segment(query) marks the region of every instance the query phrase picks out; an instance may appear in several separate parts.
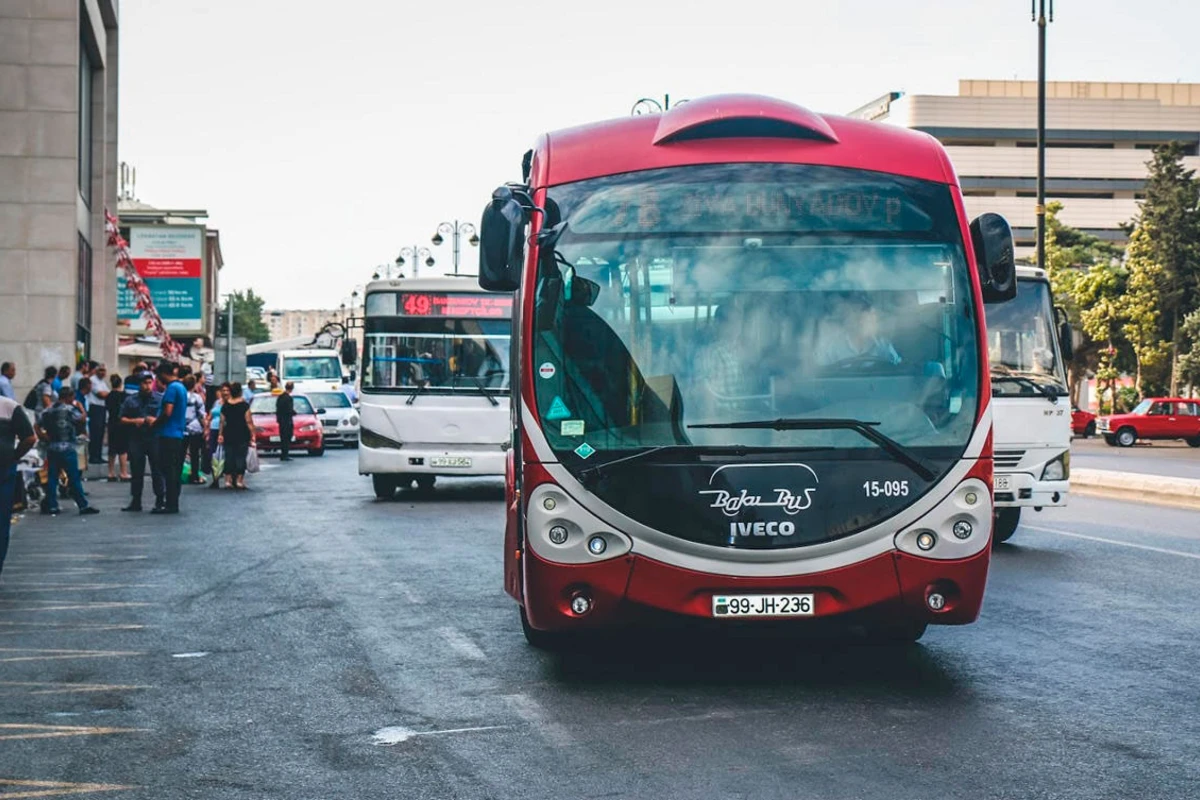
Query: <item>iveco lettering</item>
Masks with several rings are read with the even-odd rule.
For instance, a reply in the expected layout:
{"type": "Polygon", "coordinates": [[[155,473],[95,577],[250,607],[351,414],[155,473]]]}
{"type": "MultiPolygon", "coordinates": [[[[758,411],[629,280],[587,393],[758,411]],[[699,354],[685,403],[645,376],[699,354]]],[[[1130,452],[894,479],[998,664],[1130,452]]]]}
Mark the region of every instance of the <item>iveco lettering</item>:
{"type": "Polygon", "coordinates": [[[994,510],[991,403],[984,303],[1006,303],[1017,293],[1011,231],[1003,218],[989,213],[968,223],[957,179],[942,147],[929,136],[896,127],[825,115],[766,97],[730,95],[697,99],[669,110],[545,134],[525,157],[522,181],[498,188],[483,213],[479,284],[486,290],[514,294],[510,449],[507,454],[506,590],[518,603],[524,633],[535,646],[555,647],[568,634],[627,624],[653,614],[707,618],[720,625],[786,619],[797,626],[819,618],[861,625],[882,639],[915,640],[929,624],[970,624],[979,614],[987,575],[994,510]]]}

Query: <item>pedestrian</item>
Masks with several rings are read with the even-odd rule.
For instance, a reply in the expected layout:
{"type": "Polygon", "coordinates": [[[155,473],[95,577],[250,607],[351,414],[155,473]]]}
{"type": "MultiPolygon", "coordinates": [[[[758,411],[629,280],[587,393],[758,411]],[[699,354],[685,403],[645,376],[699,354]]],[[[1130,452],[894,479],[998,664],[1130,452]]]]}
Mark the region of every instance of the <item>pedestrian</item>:
{"type": "Polygon", "coordinates": [[[162,360],[156,370],[159,383],[164,386],[160,415],[156,418],[155,427],[159,442],[159,457],[166,490],[164,507],[150,512],[158,514],[179,514],[179,501],[181,490],[185,443],[188,391],[176,376],[176,364],[162,360]]]}
{"type": "Polygon", "coordinates": [[[243,390],[240,383],[234,381],[229,387],[229,399],[223,407],[220,416],[220,431],[218,443],[224,446],[225,454],[225,475],[228,488],[246,489],[245,476],[249,448],[256,443],[255,432],[249,408],[243,397],[243,390]]]}
{"type": "Polygon", "coordinates": [[[104,464],[103,449],[108,416],[107,401],[111,388],[107,375],[106,364],[97,364],[90,375],[91,391],[88,397],[89,464],[104,464]]]}
{"type": "Polygon", "coordinates": [[[15,365],[11,362],[5,362],[0,365],[0,397],[4,397],[15,401],[17,400],[12,382],[15,378],[16,372],[15,365]]]}
{"type": "Polygon", "coordinates": [[[131,503],[121,511],[138,512],[143,511],[142,498],[147,460],[150,465],[153,491],[156,499],[155,508],[162,507],[164,501],[158,478],[160,472],[159,468],[157,444],[153,426],[159,413],[160,397],[153,391],[154,377],[147,373],[141,373],[138,394],[125,400],[121,410],[121,424],[128,433],[128,452],[131,469],[131,503]]]}
{"type": "Polygon", "coordinates": [[[282,394],[283,390],[280,384],[280,379],[275,375],[270,375],[268,378],[270,394],[277,396],[282,394]]]}
{"type": "Polygon", "coordinates": [[[141,376],[148,371],[145,362],[137,362],[132,368],[124,383],[124,389],[127,398],[136,396],[139,393],[141,376]]]}
{"type": "Polygon", "coordinates": [[[206,427],[208,439],[206,451],[205,473],[212,477],[211,489],[218,489],[220,484],[219,477],[214,471],[213,459],[217,449],[220,433],[220,417],[223,405],[229,398],[229,384],[224,382],[221,386],[217,387],[215,401],[206,418],[206,427]]]}
{"type": "Polygon", "coordinates": [[[68,365],[63,365],[58,370],[52,383],[56,397],[64,386],[68,386],[72,374],[72,370],[68,365]]]}
{"type": "Polygon", "coordinates": [[[249,404],[257,393],[256,379],[250,379],[243,389],[243,397],[246,403],[249,404]]]}
{"type": "Polygon", "coordinates": [[[294,400],[291,394],[294,388],[294,383],[289,381],[286,385],[284,392],[276,398],[276,418],[279,430],[281,454],[280,461],[291,461],[290,450],[294,434],[294,400]]]}
{"type": "Polygon", "coordinates": [[[18,482],[17,463],[35,445],[37,438],[28,413],[12,398],[6,395],[0,395],[0,573],[2,570],[8,547],[14,499],[18,482]]]}
{"type": "Polygon", "coordinates": [[[357,393],[349,376],[342,376],[342,381],[340,389],[352,404],[357,402],[358,398],[357,393]]]}
{"type": "Polygon", "coordinates": [[[202,395],[197,393],[197,383],[194,375],[188,375],[182,381],[187,393],[185,429],[186,449],[190,466],[189,483],[199,485],[205,484],[202,474],[202,454],[205,443],[204,425],[205,419],[204,401],[202,395]]]}
{"type": "Polygon", "coordinates": [[[57,515],[60,511],[58,501],[58,473],[62,471],[66,473],[80,515],[96,514],[100,512],[90,505],[83,486],[76,444],[77,438],[83,427],[85,416],[83,405],[76,399],[74,390],[68,385],[60,389],[58,402],[42,415],[38,425],[40,434],[47,442],[48,457],[47,506],[42,513],[57,515]]]}
{"type": "Polygon", "coordinates": [[[31,390],[25,401],[25,407],[34,412],[35,422],[40,419],[41,415],[54,404],[57,398],[57,390],[53,386],[59,371],[51,365],[45,368],[43,379],[31,390]]]}
{"type": "Polygon", "coordinates": [[[115,373],[111,378],[110,390],[105,400],[107,424],[108,450],[108,482],[130,481],[128,458],[128,448],[129,432],[121,423],[121,408],[126,398],[121,377],[115,373]],[[119,477],[117,472],[119,467],[119,477]]]}
{"type": "Polygon", "coordinates": [[[77,365],[75,370],[71,375],[69,379],[69,383],[71,387],[76,393],[77,399],[83,402],[79,394],[79,382],[84,377],[89,377],[92,373],[94,362],[86,360],[80,360],[77,365]]]}

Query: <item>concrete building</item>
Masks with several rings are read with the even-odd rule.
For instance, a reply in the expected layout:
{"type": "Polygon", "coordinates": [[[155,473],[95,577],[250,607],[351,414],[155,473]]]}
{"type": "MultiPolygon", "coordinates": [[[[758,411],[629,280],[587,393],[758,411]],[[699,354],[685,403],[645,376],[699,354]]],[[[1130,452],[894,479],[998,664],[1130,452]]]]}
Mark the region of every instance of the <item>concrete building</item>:
{"type": "Polygon", "coordinates": [[[19,393],[38,380],[45,365],[72,364],[80,356],[116,363],[116,280],[106,245],[104,209],[117,210],[118,7],[117,0],[6,0],[0,4],[0,360],[15,362],[19,393]]]}
{"type": "Polygon", "coordinates": [[[327,322],[341,321],[344,315],[338,310],[297,310],[269,309],[264,311],[262,319],[270,331],[270,339],[273,341],[306,336],[315,336],[327,322]]]}
{"type": "MultiPolygon", "coordinates": [[[[1126,236],[1120,225],[1134,218],[1144,189],[1151,148],[1175,140],[1185,144],[1188,168],[1200,168],[1200,84],[1047,82],[1046,199],[1062,201],[1061,221],[1106,240],[1124,243],[1126,236]]],[[[991,211],[1004,215],[1013,227],[1019,257],[1032,258],[1036,234],[1036,157],[1037,83],[1032,81],[960,80],[958,96],[887,94],[850,114],[921,130],[938,138],[946,146],[961,183],[969,216],[991,211]]]]}

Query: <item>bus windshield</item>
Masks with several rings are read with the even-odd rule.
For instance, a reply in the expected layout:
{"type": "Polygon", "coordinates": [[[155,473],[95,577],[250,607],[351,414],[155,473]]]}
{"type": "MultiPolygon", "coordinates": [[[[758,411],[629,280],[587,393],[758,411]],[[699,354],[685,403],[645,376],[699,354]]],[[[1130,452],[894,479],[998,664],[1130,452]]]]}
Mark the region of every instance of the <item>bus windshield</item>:
{"type": "Polygon", "coordinates": [[[879,449],[851,430],[730,429],[722,424],[779,418],[850,419],[868,422],[900,444],[947,466],[962,453],[973,431],[979,393],[977,321],[957,215],[949,186],[891,175],[832,167],[773,164],[724,164],[654,170],[595,179],[551,188],[548,202],[567,224],[552,253],[541,253],[535,299],[534,362],[537,403],[551,445],[568,466],[592,464],[648,447],[741,445],[788,450],[818,448],[852,458],[855,450],[879,458],[879,449]]]}
{"type": "Polygon", "coordinates": [[[1042,396],[1049,392],[1061,396],[1067,396],[1066,380],[1057,353],[1053,312],[1049,284],[1043,280],[1019,280],[1016,298],[1004,303],[990,304],[986,307],[989,353],[993,394],[997,396],[1042,396]]]}
{"type": "Polygon", "coordinates": [[[342,376],[340,363],[337,357],[331,356],[288,356],[283,358],[283,372],[281,378],[285,380],[325,380],[340,381],[342,376]]]}
{"type": "Polygon", "coordinates": [[[509,386],[509,368],[511,325],[510,319],[476,318],[456,318],[432,315],[410,316],[372,316],[368,314],[364,339],[363,372],[361,386],[364,391],[409,392],[418,389],[442,393],[473,393],[508,390],[509,386]]]}

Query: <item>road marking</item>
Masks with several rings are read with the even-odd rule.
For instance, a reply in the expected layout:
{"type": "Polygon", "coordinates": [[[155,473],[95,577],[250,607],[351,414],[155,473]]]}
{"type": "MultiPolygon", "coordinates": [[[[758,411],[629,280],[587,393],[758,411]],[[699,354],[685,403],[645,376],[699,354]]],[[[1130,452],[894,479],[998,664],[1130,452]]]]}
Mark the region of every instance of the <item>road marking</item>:
{"type": "Polygon", "coordinates": [[[1108,544],[1157,553],[1177,556],[1196,560],[1200,560],[1200,554],[1193,553],[1105,538],[1031,525],[1022,525],[1021,527],[1026,529],[1095,542],[1108,544]]]}
{"type": "Polygon", "coordinates": [[[53,605],[63,601],[50,601],[28,600],[24,603],[39,603],[46,604],[39,607],[27,607],[8,605],[0,600],[0,610],[11,611],[39,612],[46,611],[84,610],[93,610],[152,606],[158,604],[142,602],[86,602],[64,605],[53,605]]]}
{"type": "Polygon", "coordinates": [[[102,792],[121,791],[135,789],[141,787],[112,784],[71,783],[52,781],[41,781],[21,780],[0,778],[0,787],[11,787],[19,789],[29,789],[33,791],[0,792],[0,800],[13,800],[17,798],[38,798],[102,792]]]}
{"type": "MultiPolygon", "coordinates": [[[[46,624],[38,628],[39,632],[46,633],[80,632],[85,631],[93,632],[112,631],[138,631],[147,629],[145,625],[127,624],[67,625],[63,624],[46,624]]],[[[0,636],[26,635],[30,631],[26,629],[17,628],[6,630],[0,629],[0,636]]],[[[0,622],[0,625],[12,626],[20,623],[0,622]]],[[[29,626],[33,623],[24,623],[29,626]]]]}
{"type": "Polygon", "coordinates": [[[83,726],[66,726],[24,723],[0,723],[0,741],[54,738],[146,732],[146,729],[99,727],[83,726]],[[2,732],[10,730],[26,732],[6,734],[2,732]]]}
{"type": "Polygon", "coordinates": [[[419,732],[400,726],[389,726],[375,732],[372,737],[374,746],[393,746],[418,736],[429,736],[479,732],[506,729],[510,726],[490,726],[470,727],[419,732]]]}
{"type": "Polygon", "coordinates": [[[36,649],[13,648],[0,648],[0,663],[52,660],[68,660],[84,658],[103,658],[133,656],[145,656],[145,652],[123,651],[73,650],[36,649]],[[19,655],[6,656],[5,653],[20,653],[39,654],[35,655],[17,656],[19,655]]]}
{"type": "MultiPolygon", "coordinates": [[[[27,693],[33,695],[86,693],[124,691],[135,691],[154,688],[144,685],[77,684],[73,683],[51,682],[0,681],[0,687],[28,688],[27,693]],[[31,687],[61,687],[59,688],[44,688],[34,689],[31,687]]],[[[6,694],[15,694],[18,692],[7,692],[6,694]]]]}
{"type": "Polygon", "coordinates": [[[574,740],[567,728],[561,724],[550,720],[544,708],[534,699],[523,693],[505,696],[505,700],[511,705],[518,716],[535,728],[546,738],[556,745],[562,747],[570,746],[574,740]]]}
{"type": "Polygon", "coordinates": [[[158,584],[73,584],[35,583],[28,585],[33,586],[41,586],[46,588],[23,588],[21,583],[15,584],[6,584],[5,589],[6,593],[35,593],[61,591],[95,591],[119,589],[157,588],[158,584]]]}
{"type": "Polygon", "coordinates": [[[207,651],[196,651],[194,652],[188,652],[172,654],[172,658],[181,659],[189,659],[202,658],[211,654],[207,651]]]}
{"type": "Polygon", "coordinates": [[[475,660],[487,660],[484,652],[462,632],[452,627],[437,628],[437,633],[448,643],[450,647],[462,656],[475,660]]]}
{"type": "Polygon", "coordinates": [[[118,555],[89,553],[85,554],[67,553],[46,553],[42,554],[21,554],[22,560],[44,560],[51,559],[56,561],[65,560],[82,560],[115,561],[147,560],[150,556],[140,555],[118,555]]]}

